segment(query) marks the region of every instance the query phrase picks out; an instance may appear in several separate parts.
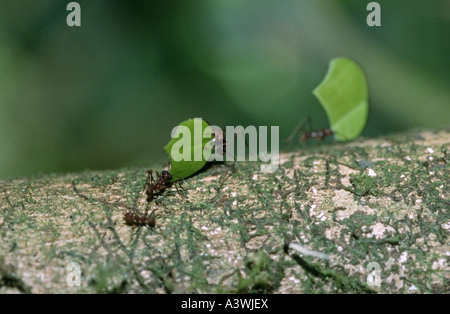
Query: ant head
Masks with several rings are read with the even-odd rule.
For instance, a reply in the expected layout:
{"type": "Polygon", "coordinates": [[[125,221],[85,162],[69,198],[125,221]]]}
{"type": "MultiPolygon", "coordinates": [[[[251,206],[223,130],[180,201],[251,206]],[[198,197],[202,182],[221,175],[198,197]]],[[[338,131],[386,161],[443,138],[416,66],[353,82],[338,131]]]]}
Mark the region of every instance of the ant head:
{"type": "Polygon", "coordinates": [[[171,180],[172,179],[172,175],[168,172],[169,171],[163,170],[161,174],[163,178],[167,180],[171,180]]]}

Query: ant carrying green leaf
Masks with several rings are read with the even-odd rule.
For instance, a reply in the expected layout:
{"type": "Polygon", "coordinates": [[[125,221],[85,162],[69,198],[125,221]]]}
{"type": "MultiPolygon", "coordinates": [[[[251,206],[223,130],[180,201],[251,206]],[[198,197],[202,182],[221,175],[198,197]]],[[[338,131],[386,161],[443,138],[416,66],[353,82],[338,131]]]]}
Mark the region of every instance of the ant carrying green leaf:
{"type": "Polygon", "coordinates": [[[301,122],[287,140],[292,141],[306,122],[309,130],[300,136],[301,141],[304,142],[309,139],[323,140],[325,137],[333,135],[336,140],[341,141],[349,141],[358,137],[364,129],[367,122],[369,109],[368,96],[368,85],[363,71],[356,62],[348,58],[340,57],[331,60],[327,74],[321,83],[314,89],[313,93],[317,98],[325,110],[330,123],[330,128],[323,129],[316,131],[312,131],[310,120],[306,119],[301,122]]]}
{"type": "Polygon", "coordinates": [[[358,137],[362,132],[366,125],[369,111],[368,94],[368,85],[363,71],[356,62],[348,58],[340,57],[331,60],[328,71],[323,81],[316,88],[313,93],[317,98],[326,111],[330,124],[330,129],[334,135],[335,139],[339,141],[349,141],[358,137]]]}
{"type": "MultiPolygon", "coordinates": [[[[193,175],[202,169],[209,161],[215,160],[224,161],[223,156],[227,153],[226,146],[227,145],[224,134],[220,128],[212,125],[208,122],[201,119],[190,119],[181,123],[172,133],[172,139],[164,148],[169,155],[171,166],[170,173],[172,176],[171,182],[187,178],[193,175]],[[201,133],[201,140],[194,138],[201,133]]],[[[230,168],[234,166],[236,160],[233,155],[234,161],[230,168]]]]}

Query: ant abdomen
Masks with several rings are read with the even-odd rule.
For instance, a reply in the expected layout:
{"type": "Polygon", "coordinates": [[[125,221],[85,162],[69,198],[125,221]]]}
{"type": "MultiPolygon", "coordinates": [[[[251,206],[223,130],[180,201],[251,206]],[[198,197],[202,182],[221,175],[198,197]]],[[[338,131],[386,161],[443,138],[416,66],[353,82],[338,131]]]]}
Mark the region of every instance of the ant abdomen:
{"type": "Polygon", "coordinates": [[[126,213],[125,212],[124,217],[125,223],[130,226],[147,226],[154,227],[155,225],[155,219],[152,217],[147,217],[149,216],[139,214],[135,212],[130,212],[130,211],[126,213]]]}

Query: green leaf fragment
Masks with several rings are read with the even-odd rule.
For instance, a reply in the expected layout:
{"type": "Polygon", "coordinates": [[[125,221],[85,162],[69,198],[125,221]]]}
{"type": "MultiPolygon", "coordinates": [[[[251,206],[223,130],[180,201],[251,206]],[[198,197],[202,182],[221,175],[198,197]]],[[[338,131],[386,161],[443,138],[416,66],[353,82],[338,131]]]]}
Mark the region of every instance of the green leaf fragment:
{"type": "Polygon", "coordinates": [[[330,127],[337,141],[348,141],[357,138],[362,132],[365,127],[367,121],[369,109],[368,98],[368,85],[363,71],[353,60],[342,57],[331,60],[328,71],[324,79],[316,88],[313,93],[318,99],[324,108],[327,114],[330,123],[330,127]]]}
{"type": "Polygon", "coordinates": [[[194,174],[204,167],[207,162],[208,154],[203,154],[203,149],[208,142],[213,138],[213,135],[204,139],[203,136],[205,129],[209,127],[208,123],[200,119],[190,119],[180,123],[179,127],[184,127],[184,129],[180,128],[177,136],[173,137],[169,143],[163,148],[169,155],[171,166],[170,172],[173,178],[171,182],[177,181],[188,177],[194,174]],[[183,160],[177,160],[173,154],[174,153],[183,154],[183,149],[190,147],[190,156],[183,160]],[[201,126],[201,134],[199,134],[200,128],[196,131],[195,127],[196,123],[199,123],[201,120],[201,124],[196,124],[201,126]],[[196,137],[202,139],[197,144],[195,140],[196,137]],[[178,142],[184,140],[185,146],[180,144],[184,142],[178,142]],[[175,152],[171,151],[175,145],[175,152]],[[184,138],[186,134],[189,138],[184,138]],[[187,131],[182,133],[181,130],[187,131]],[[202,157],[199,159],[194,157],[202,157]]]}

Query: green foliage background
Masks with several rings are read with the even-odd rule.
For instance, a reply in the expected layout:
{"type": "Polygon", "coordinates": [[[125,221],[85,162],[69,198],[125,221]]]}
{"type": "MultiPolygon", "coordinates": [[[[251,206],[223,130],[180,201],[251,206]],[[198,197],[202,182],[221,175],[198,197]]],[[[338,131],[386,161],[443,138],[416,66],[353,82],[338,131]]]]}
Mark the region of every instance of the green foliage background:
{"type": "Polygon", "coordinates": [[[287,136],[304,117],[311,117],[314,127],[328,127],[326,115],[311,92],[324,77],[330,59],[337,56],[349,56],[362,66],[368,77],[371,110],[368,125],[363,135],[370,136],[416,127],[446,126],[450,120],[449,101],[450,97],[449,50],[450,0],[413,0],[377,1],[382,6],[382,27],[368,27],[366,6],[370,1],[331,0],[273,1],[264,0],[164,1],[132,1],[110,0],[78,1],[82,9],[82,26],[74,29],[66,25],[66,6],[70,1],[42,0],[21,0],[2,3],[0,14],[0,177],[16,177],[38,173],[63,172],[140,165],[151,165],[168,160],[162,148],[169,141],[172,128],[188,118],[201,117],[217,125],[279,125],[281,137],[287,136]]]}

